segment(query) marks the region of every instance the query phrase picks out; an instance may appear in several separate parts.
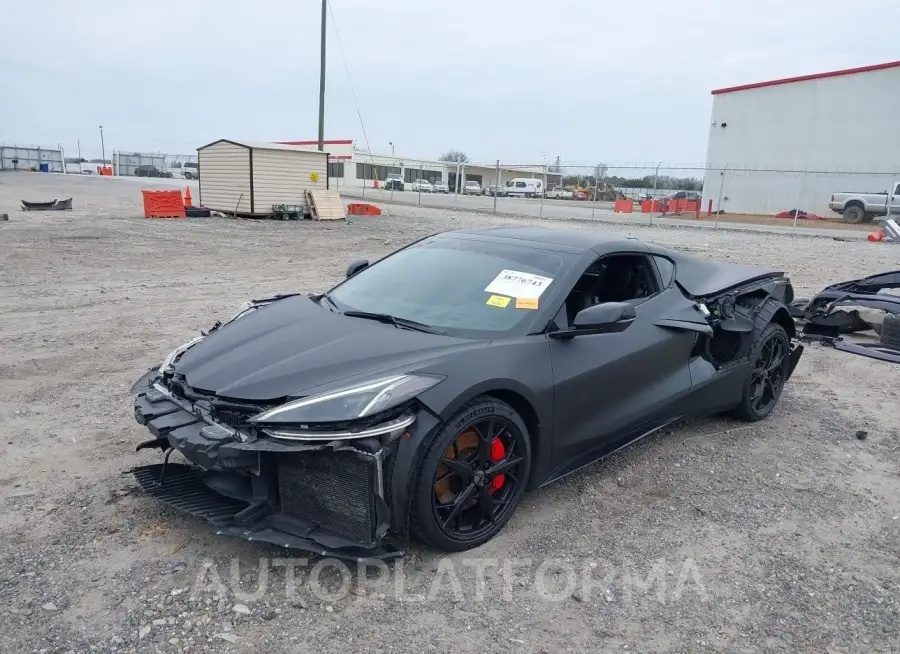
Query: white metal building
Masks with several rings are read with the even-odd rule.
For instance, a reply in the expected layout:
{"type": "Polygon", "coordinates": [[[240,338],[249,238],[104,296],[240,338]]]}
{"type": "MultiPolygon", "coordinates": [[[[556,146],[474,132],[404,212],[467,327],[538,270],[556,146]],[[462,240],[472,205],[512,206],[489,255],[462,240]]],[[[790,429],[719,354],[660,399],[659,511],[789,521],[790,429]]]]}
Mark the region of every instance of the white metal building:
{"type": "MultiPolygon", "coordinates": [[[[465,181],[476,181],[483,186],[496,184],[499,176],[499,184],[504,186],[507,181],[516,177],[543,178],[544,170],[540,167],[517,167],[501,166],[498,173],[496,165],[469,163],[458,166],[454,163],[410,157],[397,154],[376,154],[357,150],[352,139],[326,140],[322,143],[330,155],[329,176],[332,187],[340,190],[345,188],[354,189],[375,188],[376,182],[383,183],[389,174],[399,174],[408,185],[419,179],[425,179],[432,182],[446,181],[453,192],[458,180],[460,188],[465,181]]],[[[285,141],[281,143],[311,148],[317,148],[317,141],[285,141]]],[[[551,188],[560,182],[560,175],[547,172],[547,188],[551,188]]]]}
{"type": "Polygon", "coordinates": [[[274,205],[289,205],[306,206],[305,190],[326,190],[329,186],[327,174],[329,157],[327,153],[305,147],[272,143],[261,143],[221,139],[198,148],[199,178],[199,203],[213,210],[241,215],[265,216],[272,213],[274,205]]]}
{"type": "Polygon", "coordinates": [[[63,168],[64,154],[60,148],[47,148],[36,146],[0,145],[0,170],[19,170],[23,171],[30,170],[48,172],[64,172],[63,168]]]}
{"type": "Polygon", "coordinates": [[[900,61],[714,90],[703,193],[704,209],[712,199],[714,208],[730,213],[771,214],[796,208],[826,216],[837,217],[828,209],[831,193],[841,191],[881,192],[891,187],[894,179],[900,178],[900,61]]]}

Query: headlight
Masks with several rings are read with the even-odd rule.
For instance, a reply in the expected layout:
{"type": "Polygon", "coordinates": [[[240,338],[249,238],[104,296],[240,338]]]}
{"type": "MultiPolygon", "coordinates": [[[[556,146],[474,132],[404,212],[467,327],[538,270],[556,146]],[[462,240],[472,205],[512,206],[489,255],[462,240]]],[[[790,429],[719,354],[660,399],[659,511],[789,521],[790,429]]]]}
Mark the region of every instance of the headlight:
{"type": "Polygon", "coordinates": [[[351,421],[373,415],[403,403],[441,382],[443,377],[424,375],[401,374],[383,378],[292,401],[259,414],[250,419],[251,422],[275,425],[307,423],[323,423],[351,421]]]}

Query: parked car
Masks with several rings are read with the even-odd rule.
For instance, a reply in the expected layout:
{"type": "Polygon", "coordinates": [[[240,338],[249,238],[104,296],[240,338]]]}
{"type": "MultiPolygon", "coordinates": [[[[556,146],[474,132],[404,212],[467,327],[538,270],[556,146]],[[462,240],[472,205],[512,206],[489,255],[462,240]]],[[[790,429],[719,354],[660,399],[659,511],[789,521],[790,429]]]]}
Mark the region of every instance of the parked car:
{"type": "Polygon", "coordinates": [[[543,193],[543,185],[541,180],[532,178],[515,178],[506,183],[506,189],[507,195],[511,197],[516,196],[529,198],[538,197],[543,193]]]}
{"type": "Polygon", "coordinates": [[[199,179],[199,164],[196,162],[184,162],[181,167],[182,173],[182,177],[185,179],[192,180],[199,179]]]}
{"type": "Polygon", "coordinates": [[[484,187],[484,194],[492,197],[496,195],[498,197],[504,197],[507,195],[506,190],[504,186],[497,186],[496,184],[492,184],[484,187]]]}
{"type": "Polygon", "coordinates": [[[140,177],[169,178],[173,177],[173,174],[167,170],[160,169],[153,165],[141,165],[134,168],[134,175],[140,177]]]}
{"type": "Polygon", "coordinates": [[[573,191],[557,186],[547,192],[546,197],[549,199],[566,200],[570,200],[574,199],[574,195],[573,191]]]}
{"type": "Polygon", "coordinates": [[[388,190],[405,191],[405,184],[403,180],[399,175],[392,174],[388,176],[383,185],[384,190],[388,190]]]}
{"type": "Polygon", "coordinates": [[[900,182],[896,182],[890,195],[887,191],[879,193],[868,193],[840,192],[832,194],[829,207],[833,211],[841,215],[844,222],[857,224],[872,221],[875,217],[886,216],[888,212],[888,202],[890,202],[890,215],[900,215],[900,182]]]}
{"type": "MultiPolygon", "coordinates": [[[[136,449],[159,449],[167,461],[131,469],[144,493],[214,524],[217,533],[351,559],[398,557],[410,537],[443,551],[463,551],[486,543],[505,527],[527,491],[545,486],[676,421],[725,412],[748,422],[764,420],[775,409],[803,351],[786,304],[794,295],[784,272],[707,260],[609,232],[527,227],[491,227],[430,235],[373,263],[359,259],[348,265],[346,279],[323,294],[287,293],[251,302],[234,316],[177,348],[134,384],[134,417],[151,435],[136,449]],[[188,462],[168,460],[173,448],[188,462]]],[[[582,501],[569,485],[555,494],[582,501]]]]}
{"type": "Polygon", "coordinates": [[[433,183],[433,191],[436,193],[450,193],[449,185],[446,181],[438,180],[433,183]]]}
{"type": "Polygon", "coordinates": [[[685,200],[689,202],[694,202],[698,201],[702,198],[699,193],[691,191],[678,191],[669,195],[658,196],[654,198],[659,202],[660,211],[668,211],[670,201],[675,200],[685,200]]]}
{"type": "Polygon", "coordinates": [[[416,179],[412,186],[412,191],[417,192],[421,192],[430,193],[434,191],[434,187],[428,180],[424,179],[416,179]]]}
{"type": "Polygon", "coordinates": [[[574,191],[573,195],[573,199],[581,201],[590,200],[591,196],[588,192],[584,191],[574,191]]]}
{"type": "Polygon", "coordinates": [[[463,195],[481,195],[482,193],[481,185],[476,181],[469,180],[465,182],[463,190],[463,195]]]}
{"type": "Polygon", "coordinates": [[[701,199],[700,193],[692,191],[678,191],[668,196],[667,195],[667,199],[675,199],[673,200],[683,199],[692,202],[697,201],[701,199]]]}

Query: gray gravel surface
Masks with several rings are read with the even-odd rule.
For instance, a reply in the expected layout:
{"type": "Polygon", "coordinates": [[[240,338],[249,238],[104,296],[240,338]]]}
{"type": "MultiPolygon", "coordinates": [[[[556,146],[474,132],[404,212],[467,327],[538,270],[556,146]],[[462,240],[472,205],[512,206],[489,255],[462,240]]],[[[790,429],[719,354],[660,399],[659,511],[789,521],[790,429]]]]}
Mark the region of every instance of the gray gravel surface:
{"type": "MultiPolygon", "coordinates": [[[[347,581],[332,563],[311,558],[289,573],[285,557],[306,555],[216,536],[201,521],[169,511],[141,493],[123,470],[158,458],[133,446],[148,435],[131,417],[130,383],[176,345],[231,313],[243,300],[276,292],[322,290],[340,278],[348,261],[361,255],[376,258],[425,234],[459,226],[540,222],[391,205],[384,216],[337,224],[206,219],[165,221],[140,219],[140,185],[131,181],[22,174],[0,174],[0,213],[10,213],[0,232],[0,652],[425,652],[429,651],[598,652],[887,652],[900,650],[900,419],[897,412],[898,367],[813,346],[808,348],[773,417],[751,426],[716,418],[681,424],[545,489],[531,493],[499,537],[475,551],[445,557],[414,544],[401,563],[388,571],[350,572],[347,581]],[[17,211],[18,200],[75,196],[73,212],[27,213],[17,211]]],[[[759,233],[640,227],[554,220],[556,228],[613,229],[714,259],[772,266],[789,271],[800,294],[808,294],[829,282],[900,267],[900,249],[889,245],[759,233]]]]}

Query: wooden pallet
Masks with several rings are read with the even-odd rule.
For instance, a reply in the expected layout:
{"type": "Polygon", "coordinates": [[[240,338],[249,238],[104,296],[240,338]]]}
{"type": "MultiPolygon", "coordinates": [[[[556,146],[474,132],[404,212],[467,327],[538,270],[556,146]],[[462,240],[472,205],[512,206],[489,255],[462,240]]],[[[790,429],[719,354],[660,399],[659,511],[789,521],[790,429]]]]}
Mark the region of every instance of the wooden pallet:
{"type": "Polygon", "coordinates": [[[346,211],[339,194],[337,190],[313,191],[307,190],[305,193],[310,209],[312,220],[342,220],[346,218],[346,211]]]}

